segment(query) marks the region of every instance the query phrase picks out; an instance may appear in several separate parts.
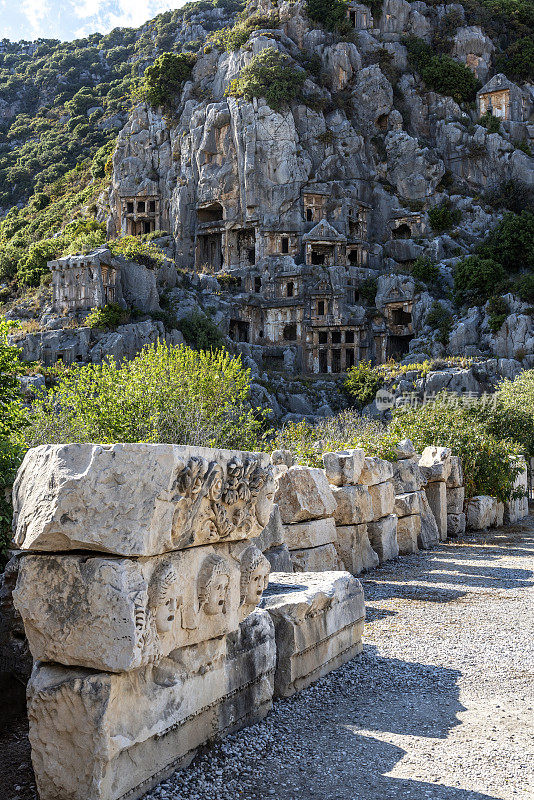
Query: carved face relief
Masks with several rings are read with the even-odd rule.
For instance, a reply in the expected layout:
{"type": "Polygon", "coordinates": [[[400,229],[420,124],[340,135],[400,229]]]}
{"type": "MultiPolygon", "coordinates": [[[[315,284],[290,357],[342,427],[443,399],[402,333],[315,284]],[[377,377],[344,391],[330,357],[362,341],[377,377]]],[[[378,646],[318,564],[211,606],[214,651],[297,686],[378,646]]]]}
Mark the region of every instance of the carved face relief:
{"type": "Polygon", "coordinates": [[[241,583],[240,587],[241,599],[241,605],[249,605],[256,606],[259,602],[264,591],[267,587],[270,570],[270,566],[269,562],[260,550],[254,546],[250,546],[245,551],[241,560],[241,583]]]}
{"type": "Polygon", "coordinates": [[[212,554],[205,559],[200,570],[198,582],[198,591],[199,609],[209,615],[226,614],[226,602],[229,584],[229,574],[227,565],[225,561],[222,557],[212,554]]]}
{"type": "Polygon", "coordinates": [[[158,606],[155,612],[155,622],[158,633],[167,633],[173,626],[178,606],[177,598],[173,597],[168,597],[165,601],[158,606]]]}
{"type": "Polygon", "coordinates": [[[257,605],[260,602],[262,595],[268,584],[269,570],[265,568],[265,565],[261,564],[251,573],[249,580],[247,591],[245,598],[245,604],[257,605]]]}
{"type": "Polygon", "coordinates": [[[170,631],[174,625],[178,609],[181,604],[181,599],[178,595],[178,576],[172,564],[163,564],[157,569],[152,578],[149,589],[149,608],[155,621],[156,629],[159,634],[164,634],[170,631]]]}

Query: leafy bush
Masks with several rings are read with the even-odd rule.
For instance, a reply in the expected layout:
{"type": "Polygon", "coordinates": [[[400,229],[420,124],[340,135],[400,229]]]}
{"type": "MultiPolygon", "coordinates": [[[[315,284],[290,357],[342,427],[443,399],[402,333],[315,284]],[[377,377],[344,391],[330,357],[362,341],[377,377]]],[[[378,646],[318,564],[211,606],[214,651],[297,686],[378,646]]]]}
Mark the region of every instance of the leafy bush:
{"type": "Polygon", "coordinates": [[[534,264],[534,213],[523,210],[521,214],[508,213],[490,234],[480,249],[480,253],[486,258],[497,260],[507,272],[515,272],[531,268],[534,264]]]}
{"type": "Polygon", "coordinates": [[[505,436],[515,441],[521,445],[524,454],[527,458],[534,457],[534,370],[523,370],[514,380],[503,379],[497,387],[495,398],[497,402],[493,409],[490,405],[486,412],[487,423],[491,432],[496,436],[505,436]]]}
{"type": "Polygon", "coordinates": [[[311,20],[319,23],[329,30],[334,31],[344,30],[347,19],[347,4],[342,0],[307,0],[307,12],[311,20]]]}
{"type": "Polygon", "coordinates": [[[429,210],[428,215],[430,224],[433,230],[437,232],[442,232],[449,229],[460,222],[461,216],[461,212],[457,209],[452,209],[449,201],[444,201],[429,210]]]}
{"type": "Polygon", "coordinates": [[[506,274],[501,264],[491,259],[475,255],[462,260],[457,264],[454,274],[454,294],[455,302],[459,305],[472,303],[476,305],[482,305],[506,281],[506,274]]]}
{"type": "Polygon", "coordinates": [[[288,56],[282,54],[274,48],[270,47],[263,50],[252,58],[250,62],[241,72],[240,76],[232,81],[226,92],[227,96],[243,97],[250,102],[255,97],[264,97],[271,109],[280,110],[284,104],[290,103],[299,96],[306,77],[305,72],[296,68],[288,56]]]}
{"type": "Polygon", "coordinates": [[[162,107],[166,109],[171,108],[185,81],[189,79],[194,61],[194,57],[189,54],[178,54],[167,52],[159,56],[152,65],[146,68],[141,86],[141,92],[146,101],[155,108],[162,107]]]}
{"type": "Polygon", "coordinates": [[[502,71],[511,79],[517,81],[526,81],[530,82],[534,81],[534,41],[531,34],[520,39],[511,44],[501,56],[497,60],[496,65],[498,71],[502,71]]]}
{"type": "Polygon", "coordinates": [[[211,34],[206,43],[205,49],[208,53],[212,46],[216,46],[223,50],[230,51],[234,51],[239,49],[244,46],[249,39],[251,34],[255,30],[277,28],[280,23],[279,12],[275,11],[269,14],[254,14],[240,18],[233,27],[220,29],[211,34]]]}
{"type": "Polygon", "coordinates": [[[449,339],[452,328],[452,314],[438,301],[434,301],[433,304],[426,317],[426,323],[439,332],[438,340],[445,346],[449,343],[449,339]]]}
{"type": "Polygon", "coordinates": [[[366,301],[370,305],[374,305],[375,303],[378,286],[378,282],[376,278],[367,278],[360,284],[358,290],[360,297],[366,301]]]}
{"type": "Polygon", "coordinates": [[[113,329],[120,325],[125,324],[129,321],[130,316],[130,312],[122,308],[117,303],[113,303],[100,308],[93,309],[85,319],[85,325],[91,328],[108,329],[113,329]]]}
{"type": "Polygon", "coordinates": [[[362,408],[374,400],[376,393],[381,387],[384,381],[383,376],[377,368],[372,366],[371,361],[361,361],[348,370],[346,378],[344,382],[344,388],[352,399],[357,403],[358,407],[362,408]]]}
{"type": "Polygon", "coordinates": [[[520,215],[524,211],[534,212],[534,189],[530,186],[520,181],[514,180],[505,180],[490,187],[485,194],[485,199],[493,208],[503,208],[520,215]]]}
{"type": "Polygon", "coordinates": [[[418,256],[414,262],[410,270],[411,274],[415,280],[423,282],[427,284],[435,284],[438,282],[440,275],[438,266],[435,264],[429,256],[418,256]]]}
{"type": "Polygon", "coordinates": [[[124,442],[162,442],[242,449],[254,449],[263,423],[263,415],[248,405],[250,373],[242,367],[240,360],[222,351],[217,353],[197,352],[185,347],[175,348],[159,343],[144,348],[136,358],[119,366],[113,361],[75,368],[59,379],[59,384],[35,402],[30,413],[30,424],[24,431],[22,442],[25,447],[46,443],[91,442],[105,443],[124,442]]]}
{"type": "Polygon", "coordinates": [[[29,286],[38,286],[43,275],[48,271],[47,262],[56,259],[62,252],[64,248],[64,240],[60,237],[56,238],[42,240],[31,245],[25,257],[21,259],[17,267],[17,276],[19,283],[29,286]]]}
{"type": "Polygon", "coordinates": [[[514,292],[525,302],[534,302],[534,272],[529,272],[521,277],[514,286],[514,292]]]}
{"type": "Polygon", "coordinates": [[[495,116],[488,110],[484,115],[479,118],[479,124],[487,129],[489,133],[498,133],[500,130],[500,122],[499,118],[495,116]]]}
{"type": "Polygon", "coordinates": [[[502,326],[506,318],[510,312],[510,307],[506,300],[501,296],[491,296],[488,302],[488,311],[490,315],[489,324],[490,329],[493,333],[497,333],[502,326]]]}
{"type": "Polygon", "coordinates": [[[478,84],[475,76],[467,66],[454,60],[448,55],[434,55],[432,48],[423,40],[416,37],[408,37],[404,41],[411,64],[416,68],[427,87],[440,93],[450,96],[458,102],[474,100],[478,84]]]}
{"type": "Polygon", "coordinates": [[[178,325],[179,330],[183,333],[186,342],[197,350],[217,350],[223,347],[224,341],[221,332],[210,317],[202,313],[195,312],[181,319],[178,325]]]}
{"type": "Polygon", "coordinates": [[[147,241],[144,237],[139,237],[128,235],[116,240],[112,240],[107,244],[114,255],[121,256],[130,261],[138,263],[152,269],[159,268],[166,259],[159,247],[151,241],[147,241]]]}

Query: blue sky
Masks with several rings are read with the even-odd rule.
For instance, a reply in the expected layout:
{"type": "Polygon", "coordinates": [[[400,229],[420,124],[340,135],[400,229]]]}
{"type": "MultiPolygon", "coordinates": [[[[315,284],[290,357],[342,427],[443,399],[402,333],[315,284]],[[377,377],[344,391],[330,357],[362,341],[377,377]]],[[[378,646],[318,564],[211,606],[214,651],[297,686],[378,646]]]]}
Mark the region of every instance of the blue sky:
{"type": "Polygon", "coordinates": [[[85,36],[90,33],[97,31],[105,33],[118,26],[137,27],[160,12],[183,6],[187,0],[0,0],[0,39],[5,38],[15,41],[22,39],[31,40],[41,37],[68,40],[85,36]]]}

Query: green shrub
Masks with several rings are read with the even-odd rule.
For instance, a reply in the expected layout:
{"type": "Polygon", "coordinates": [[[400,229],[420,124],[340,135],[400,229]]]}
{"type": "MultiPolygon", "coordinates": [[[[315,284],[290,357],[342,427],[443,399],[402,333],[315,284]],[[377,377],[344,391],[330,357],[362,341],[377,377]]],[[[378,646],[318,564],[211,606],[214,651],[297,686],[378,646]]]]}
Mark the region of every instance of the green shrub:
{"type": "Polygon", "coordinates": [[[511,44],[501,56],[497,59],[496,66],[498,71],[502,71],[510,80],[534,82],[534,41],[531,35],[522,38],[511,44]]]}
{"type": "Polygon", "coordinates": [[[163,342],[144,348],[136,358],[119,366],[113,361],[71,369],[46,395],[36,401],[31,410],[29,427],[24,431],[23,442],[25,447],[48,443],[89,442],[105,443],[126,442],[164,442],[236,449],[254,449],[263,423],[263,415],[248,405],[250,372],[242,367],[240,359],[221,351],[216,353],[198,352],[185,347],[169,347],[163,342]]]}
{"type": "Polygon", "coordinates": [[[525,269],[531,269],[534,264],[534,212],[524,211],[520,214],[507,213],[502,220],[492,231],[480,249],[481,255],[499,262],[507,272],[515,273],[525,269]]]}
{"type": "Polygon", "coordinates": [[[489,324],[490,329],[493,333],[497,333],[501,328],[510,311],[509,303],[501,296],[495,295],[488,300],[488,310],[490,315],[489,324]]]}
{"type": "Polygon", "coordinates": [[[522,276],[517,282],[513,288],[514,293],[518,295],[523,302],[534,302],[534,271],[522,276]]]}
{"type": "Polygon", "coordinates": [[[358,288],[359,296],[370,305],[374,305],[375,303],[378,286],[378,282],[376,278],[367,278],[362,282],[358,288]]]}
{"type": "Polygon", "coordinates": [[[465,65],[454,60],[448,55],[434,55],[432,48],[423,40],[416,37],[407,37],[403,42],[407,49],[410,62],[417,70],[428,88],[449,96],[458,102],[474,101],[478,84],[476,78],[470,69],[465,65]]]}
{"type": "Polygon", "coordinates": [[[84,324],[90,328],[107,329],[114,329],[120,325],[127,324],[130,318],[130,312],[116,303],[112,303],[100,308],[93,309],[85,319],[84,324]]]}
{"type": "Polygon", "coordinates": [[[504,208],[516,214],[520,214],[524,211],[534,212],[534,188],[520,181],[514,180],[505,180],[490,187],[485,194],[485,199],[493,208],[504,208]]]}
{"type": "Polygon", "coordinates": [[[347,3],[342,0],[307,0],[307,13],[311,20],[319,23],[329,30],[334,31],[344,30],[345,24],[347,20],[347,3]]]}
{"type": "Polygon", "coordinates": [[[488,110],[484,115],[479,118],[479,124],[487,129],[489,133],[498,133],[500,130],[500,122],[499,118],[495,116],[488,110]]]}
{"type": "Polygon", "coordinates": [[[30,246],[26,256],[20,261],[17,267],[17,278],[20,283],[27,286],[38,286],[42,276],[48,272],[47,262],[55,259],[61,255],[65,245],[65,241],[61,236],[53,239],[45,239],[30,246]]]}
{"type": "Polygon", "coordinates": [[[429,210],[428,215],[430,224],[433,230],[437,232],[442,232],[449,229],[460,222],[461,218],[461,212],[457,209],[452,209],[449,201],[444,201],[429,210]]]}
{"type": "Polygon", "coordinates": [[[377,391],[382,386],[384,381],[383,376],[377,368],[372,366],[371,361],[361,361],[348,370],[346,378],[344,382],[344,388],[358,407],[362,408],[374,400],[377,391]]]}
{"type": "Polygon", "coordinates": [[[218,30],[211,34],[206,41],[205,50],[209,51],[212,46],[216,46],[223,50],[230,51],[234,51],[239,49],[244,46],[249,39],[251,34],[254,30],[278,28],[280,21],[278,11],[275,11],[269,14],[255,14],[239,19],[233,27],[218,30]]]}
{"type": "Polygon", "coordinates": [[[524,454],[527,458],[534,457],[534,370],[523,370],[514,380],[504,379],[499,383],[495,397],[497,405],[487,407],[486,412],[487,423],[491,432],[496,436],[504,436],[520,444],[524,454]]]}
{"type": "Polygon", "coordinates": [[[232,81],[226,92],[227,96],[243,97],[250,102],[255,97],[264,97],[269,106],[275,110],[280,110],[284,104],[288,104],[299,97],[306,75],[303,70],[298,70],[287,56],[282,54],[276,49],[270,47],[263,50],[252,58],[250,62],[241,72],[240,76],[232,81]]]}
{"type": "Polygon", "coordinates": [[[449,343],[449,339],[452,328],[452,314],[438,301],[434,301],[433,304],[426,317],[426,323],[439,332],[438,340],[445,346],[449,343]]]}
{"type": "Polygon", "coordinates": [[[108,247],[114,255],[122,256],[128,260],[145,266],[152,269],[158,269],[166,259],[159,247],[150,241],[146,241],[144,238],[128,235],[119,239],[108,241],[108,247]]]}
{"type": "Polygon", "coordinates": [[[506,274],[501,264],[493,260],[475,255],[462,260],[456,266],[454,274],[454,295],[455,301],[458,305],[467,304],[483,305],[506,280],[506,274]]]}
{"type": "Polygon", "coordinates": [[[414,262],[410,270],[411,274],[415,280],[423,282],[427,284],[435,284],[438,282],[440,275],[438,266],[435,264],[429,256],[418,256],[414,262]]]}
{"type": "Polygon", "coordinates": [[[210,317],[200,312],[195,312],[179,321],[178,326],[188,344],[198,350],[217,350],[223,347],[224,340],[219,329],[210,317]]]}
{"type": "Polygon", "coordinates": [[[159,56],[152,65],[146,68],[141,88],[141,92],[146,101],[155,108],[162,107],[168,110],[172,107],[185,81],[189,80],[194,62],[194,57],[190,54],[179,54],[168,52],[159,56]]]}

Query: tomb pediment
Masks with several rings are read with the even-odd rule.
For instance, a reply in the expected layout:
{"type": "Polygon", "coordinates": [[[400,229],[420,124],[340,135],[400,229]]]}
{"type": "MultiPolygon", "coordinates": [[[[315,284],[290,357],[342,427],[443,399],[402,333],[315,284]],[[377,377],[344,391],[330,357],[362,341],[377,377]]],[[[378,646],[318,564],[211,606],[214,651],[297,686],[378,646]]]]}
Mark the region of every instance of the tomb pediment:
{"type": "Polygon", "coordinates": [[[339,242],[341,243],[346,242],[346,238],[335,229],[327,220],[323,219],[312,228],[308,233],[303,236],[303,241],[318,241],[339,242]]]}

